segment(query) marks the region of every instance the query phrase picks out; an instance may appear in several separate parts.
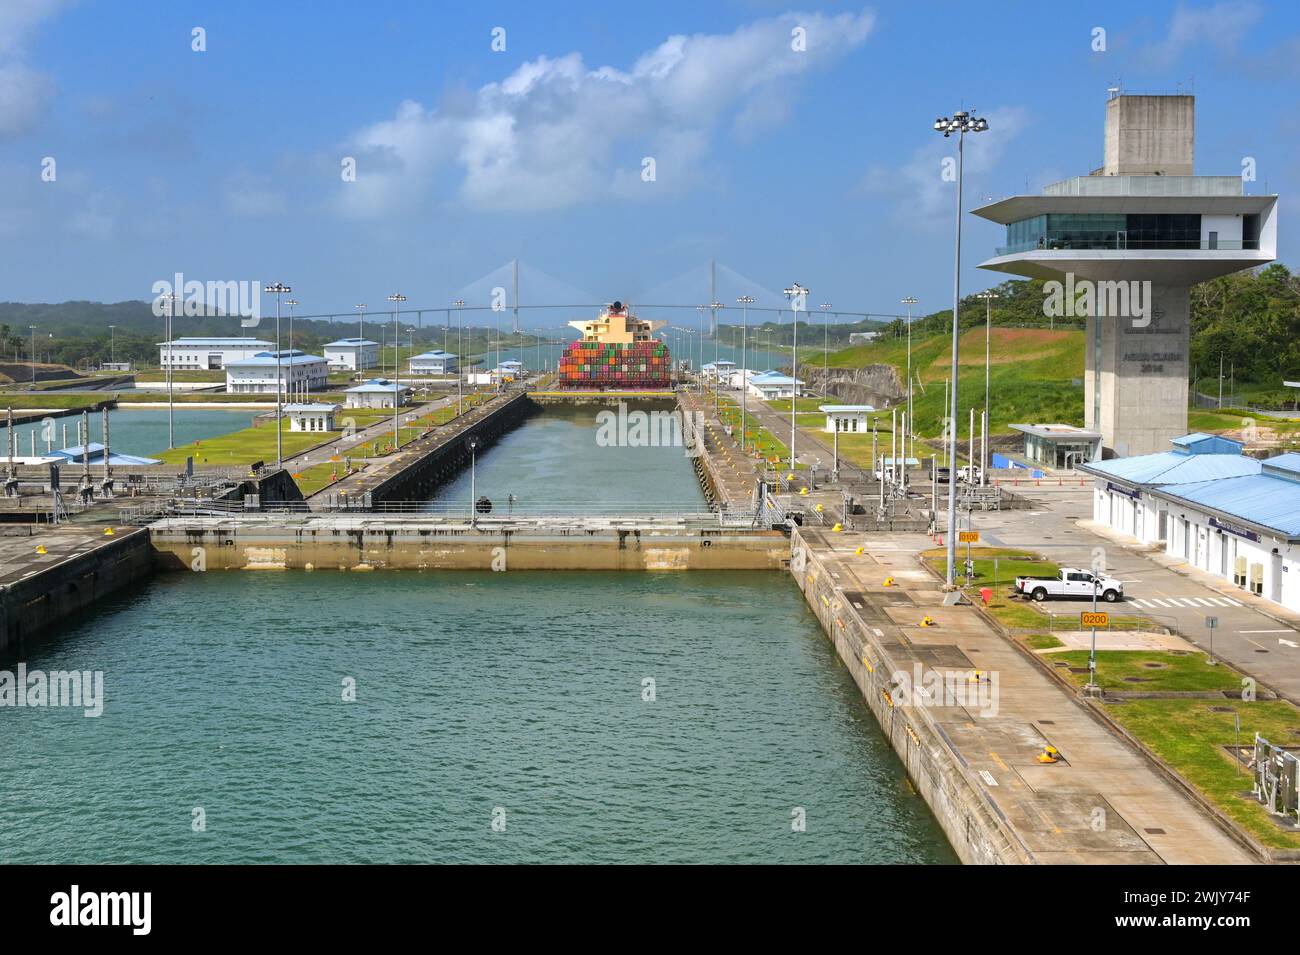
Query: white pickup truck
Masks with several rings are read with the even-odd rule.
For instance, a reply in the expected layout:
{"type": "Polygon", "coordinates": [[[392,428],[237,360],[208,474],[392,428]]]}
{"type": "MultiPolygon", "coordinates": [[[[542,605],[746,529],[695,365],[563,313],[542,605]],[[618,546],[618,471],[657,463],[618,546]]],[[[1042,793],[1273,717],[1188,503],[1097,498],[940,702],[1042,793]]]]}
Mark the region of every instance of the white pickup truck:
{"type": "Polygon", "coordinates": [[[1056,577],[1040,577],[1020,576],[1015,579],[1015,591],[1040,602],[1050,598],[1081,598],[1092,599],[1094,591],[1099,599],[1109,603],[1123,599],[1123,583],[1117,579],[1105,576],[1096,576],[1088,571],[1077,568],[1062,568],[1056,577]]]}

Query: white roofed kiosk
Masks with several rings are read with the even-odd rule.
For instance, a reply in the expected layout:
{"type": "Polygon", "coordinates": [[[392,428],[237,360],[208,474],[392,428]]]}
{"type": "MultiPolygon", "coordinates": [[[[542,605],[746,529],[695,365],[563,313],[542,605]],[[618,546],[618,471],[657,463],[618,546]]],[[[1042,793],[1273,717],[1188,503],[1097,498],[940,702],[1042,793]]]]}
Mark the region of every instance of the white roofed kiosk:
{"type": "Polygon", "coordinates": [[[1246,195],[1242,176],[1193,176],[1194,97],[1190,95],[1127,95],[1112,89],[1106,108],[1104,165],[1090,174],[1049,185],[1041,195],[1012,196],[974,210],[974,214],[1007,226],[1007,242],[981,268],[1057,282],[1063,316],[1086,316],[1085,428],[1101,434],[1104,457],[1146,454],[1163,450],[1171,439],[1187,432],[1190,285],[1268,263],[1276,257],[1276,195],[1246,195]]]}

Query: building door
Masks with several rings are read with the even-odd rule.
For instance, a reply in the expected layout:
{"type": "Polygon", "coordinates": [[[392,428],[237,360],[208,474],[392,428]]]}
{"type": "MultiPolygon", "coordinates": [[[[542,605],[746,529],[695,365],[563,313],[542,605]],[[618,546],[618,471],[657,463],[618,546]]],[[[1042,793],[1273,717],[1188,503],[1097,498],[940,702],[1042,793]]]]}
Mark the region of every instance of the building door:
{"type": "Polygon", "coordinates": [[[1168,512],[1161,509],[1158,513],[1158,541],[1165,542],[1168,538],[1168,512]]]}
{"type": "Polygon", "coordinates": [[[1270,569],[1268,584],[1268,598],[1281,604],[1282,596],[1283,560],[1280,553],[1274,551],[1270,556],[1270,569]]]}
{"type": "Polygon", "coordinates": [[[1231,538],[1227,535],[1220,534],[1219,538],[1220,560],[1220,567],[1219,571],[1220,575],[1226,579],[1229,575],[1231,538]]]}
{"type": "Polygon", "coordinates": [[[219,370],[222,366],[222,353],[208,353],[207,358],[207,370],[219,370]]]}
{"type": "Polygon", "coordinates": [[[1218,250],[1218,231],[1210,231],[1208,234],[1208,250],[1218,250]]]}

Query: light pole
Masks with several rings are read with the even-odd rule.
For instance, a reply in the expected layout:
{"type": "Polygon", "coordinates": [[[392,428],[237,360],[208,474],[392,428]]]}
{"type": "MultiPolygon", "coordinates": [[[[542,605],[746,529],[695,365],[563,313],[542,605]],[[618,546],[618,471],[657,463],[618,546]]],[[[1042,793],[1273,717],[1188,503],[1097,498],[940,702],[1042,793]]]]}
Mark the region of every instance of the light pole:
{"type": "MultiPolygon", "coordinates": [[[[939,117],[932,127],[946,138],[957,133],[958,159],[955,228],[954,291],[953,300],[951,374],[952,378],[951,401],[949,412],[951,432],[949,439],[952,458],[952,467],[956,466],[957,443],[959,322],[962,200],[964,150],[964,134],[987,131],[988,125],[986,118],[976,118],[971,112],[959,110],[951,118],[939,117]]],[[[955,587],[956,533],[957,522],[956,507],[956,476],[950,472],[948,493],[946,582],[949,588],[955,587]]]]}
{"type": "Polygon", "coordinates": [[[699,315],[698,344],[697,392],[702,395],[703,391],[703,360],[704,314],[708,306],[704,305],[700,305],[696,307],[699,315]]]}
{"type": "MultiPolygon", "coordinates": [[[[906,395],[908,406],[907,414],[908,422],[908,436],[910,436],[911,451],[914,452],[915,423],[913,401],[913,389],[914,385],[911,364],[911,340],[912,306],[919,303],[915,297],[909,295],[900,302],[907,307],[907,386],[906,395]]],[[[904,457],[914,456],[905,449],[904,457]]]]}
{"type": "Polygon", "coordinates": [[[36,357],[35,334],[36,326],[32,325],[29,329],[31,333],[31,375],[32,389],[35,390],[36,376],[36,371],[35,367],[36,361],[36,357]]]}
{"type": "MultiPolygon", "coordinates": [[[[264,292],[277,294],[276,335],[276,413],[275,417],[277,458],[277,468],[283,468],[282,443],[282,417],[281,394],[282,381],[280,339],[281,305],[282,295],[292,292],[292,288],[279,282],[264,287],[264,292]]],[[[169,408],[171,399],[169,383],[169,408]]]]}
{"type": "Polygon", "coordinates": [[[457,363],[457,416],[461,414],[463,369],[461,369],[460,362],[463,358],[462,345],[462,310],[465,304],[464,299],[458,299],[451,304],[456,308],[457,320],[457,340],[458,344],[457,363]]]}
{"type": "Polygon", "coordinates": [[[173,381],[173,323],[175,312],[175,304],[179,294],[170,291],[164,295],[169,304],[165,335],[167,342],[167,365],[166,378],[168,397],[168,429],[169,439],[168,450],[174,448],[173,381]]]}
{"type": "Polygon", "coordinates": [[[393,418],[394,434],[394,452],[400,449],[399,415],[400,379],[398,360],[398,356],[400,341],[399,323],[400,304],[408,299],[404,294],[395,293],[388,296],[388,300],[394,303],[394,347],[395,355],[393,388],[394,386],[394,414],[393,418]]]}
{"type": "Polygon", "coordinates": [[[832,307],[832,303],[826,302],[820,306],[824,316],[823,324],[824,328],[824,377],[823,388],[828,381],[828,366],[829,324],[829,311],[832,307]]]}
{"type": "Polygon", "coordinates": [[[748,295],[742,295],[735,300],[742,305],[742,359],[740,371],[741,405],[742,415],[741,442],[742,452],[746,451],[747,411],[747,390],[748,380],[747,357],[747,306],[754,303],[755,299],[748,295]]]}
{"type": "Polygon", "coordinates": [[[717,315],[718,310],[724,307],[720,302],[713,300],[709,306],[711,310],[713,334],[715,345],[714,379],[715,411],[715,418],[719,413],[719,390],[721,381],[720,377],[719,358],[718,322],[717,315]]]}
{"type": "Polygon", "coordinates": [[[470,506],[470,519],[472,527],[476,526],[477,515],[476,482],[476,453],[480,439],[475,435],[471,435],[466,442],[471,454],[471,483],[470,506]]]}
{"type": "MultiPolygon", "coordinates": [[[[289,309],[289,321],[288,348],[290,360],[290,373],[289,377],[292,382],[293,353],[294,349],[293,340],[293,331],[294,307],[299,304],[296,299],[290,298],[284,301],[289,309]]],[[[286,386],[286,398],[290,389],[286,386]]]]}
{"type": "Polygon", "coordinates": [[[367,305],[364,303],[360,303],[353,306],[358,311],[359,317],[357,364],[357,372],[363,372],[364,368],[364,316],[367,305]]]}
{"type": "Polygon", "coordinates": [[[790,466],[792,472],[796,465],[795,441],[796,437],[796,409],[798,393],[797,372],[797,337],[798,315],[800,311],[805,311],[809,290],[796,282],[784,290],[786,296],[792,303],[792,375],[791,421],[790,466]]]}
{"type": "Polygon", "coordinates": [[[115,325],[109,324],[110,334],[110,364],[115,365],[115,325]]]}
{"type": "Polygon", "coordinates": [[[984,417],[982,423],[982,441],[980,483],[983,487],[986,482],[986,473],[988,465],[987,453],[991,420],[990,397],[990,347],[991,325],[991,301],[1000,298],[1000,294],[992,290],[977,293],[976,297],[986,302],[985,396],[984,409],[984,417]]]}

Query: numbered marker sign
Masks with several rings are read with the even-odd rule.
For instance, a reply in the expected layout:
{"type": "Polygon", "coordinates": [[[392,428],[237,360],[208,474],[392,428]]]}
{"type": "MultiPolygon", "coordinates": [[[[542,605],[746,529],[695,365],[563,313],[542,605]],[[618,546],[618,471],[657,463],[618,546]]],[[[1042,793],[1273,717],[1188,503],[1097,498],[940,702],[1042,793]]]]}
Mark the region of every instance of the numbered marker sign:
{"type": "Polygon", "coordinates": [[[966,543],[977,543],[979,540],[979,531],[959,531],[959,542],[966,543]]]}
{"type": "Polygon", "coordinates": [[[1081,625],[1084,627],[1108,627],[1109,623],[1109,616],[1108,612],[1083,612],[1081,615],[1081,625]]]}

